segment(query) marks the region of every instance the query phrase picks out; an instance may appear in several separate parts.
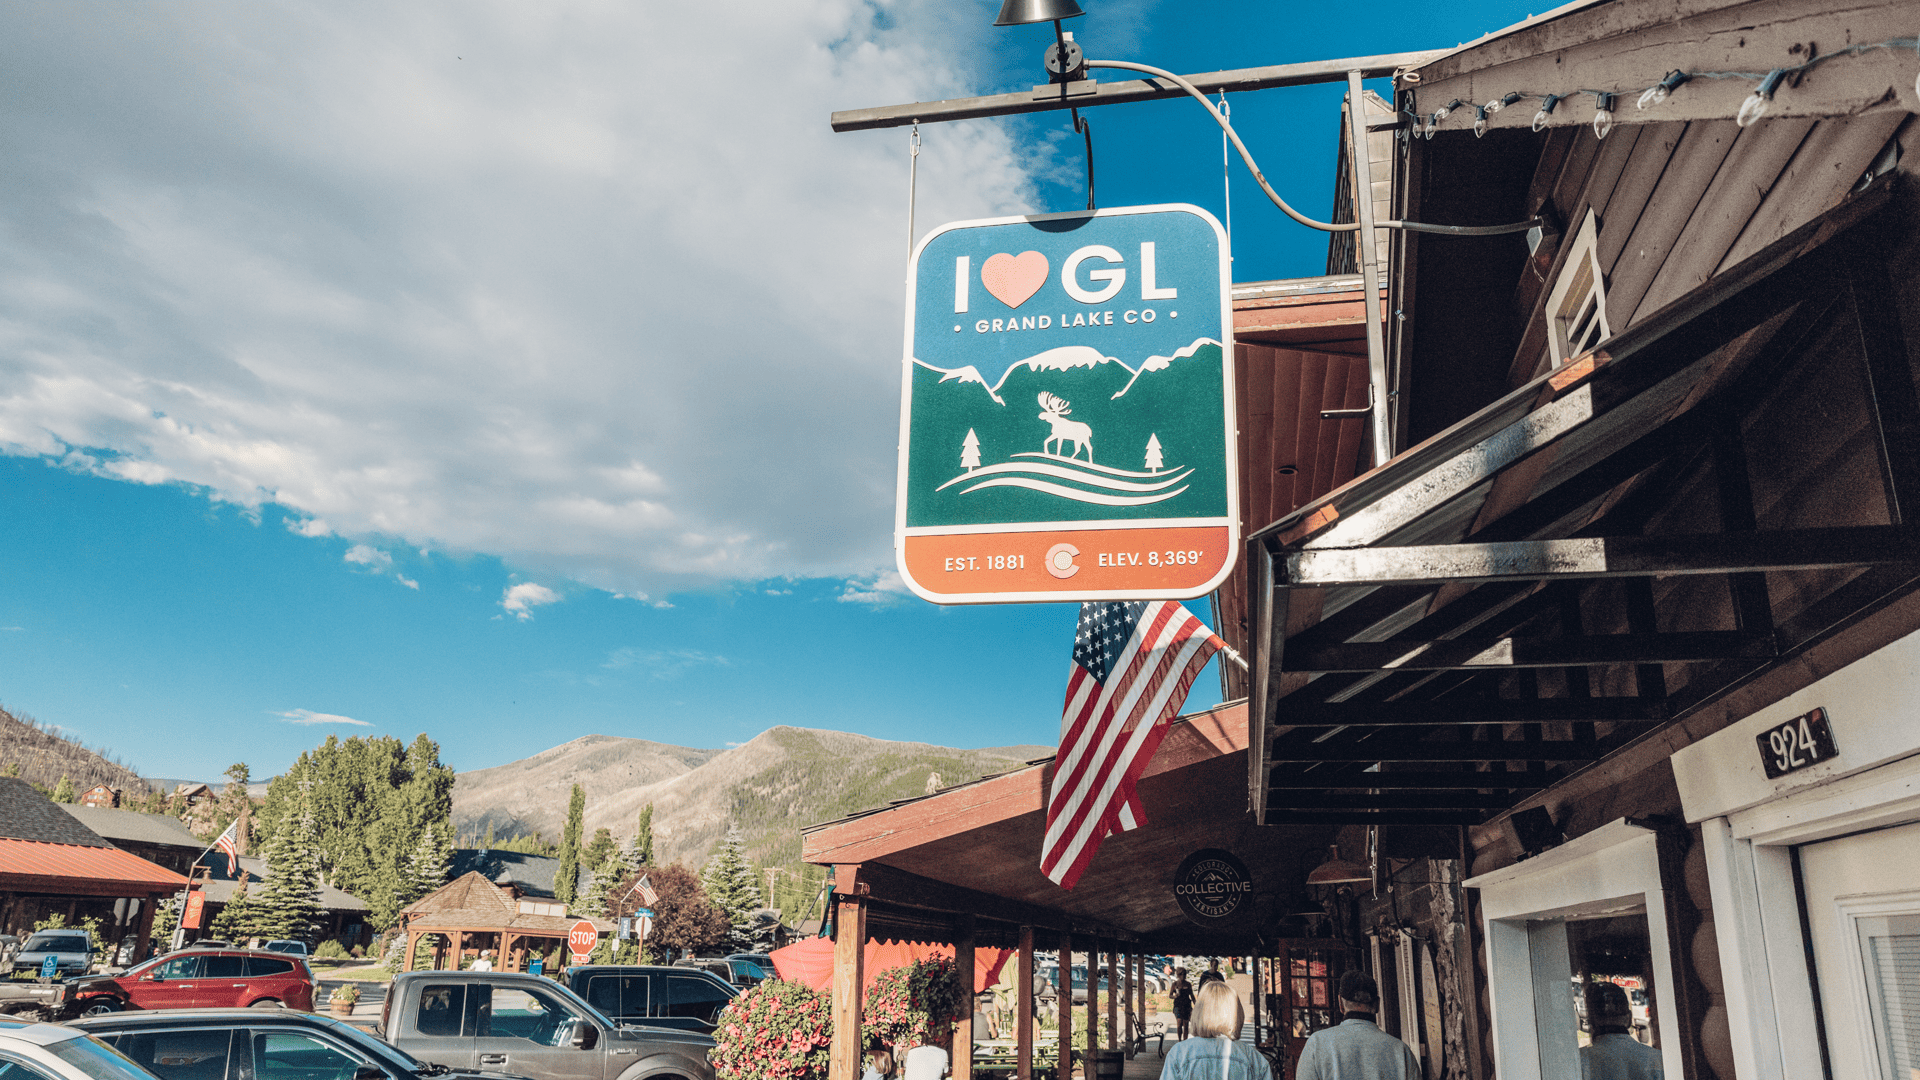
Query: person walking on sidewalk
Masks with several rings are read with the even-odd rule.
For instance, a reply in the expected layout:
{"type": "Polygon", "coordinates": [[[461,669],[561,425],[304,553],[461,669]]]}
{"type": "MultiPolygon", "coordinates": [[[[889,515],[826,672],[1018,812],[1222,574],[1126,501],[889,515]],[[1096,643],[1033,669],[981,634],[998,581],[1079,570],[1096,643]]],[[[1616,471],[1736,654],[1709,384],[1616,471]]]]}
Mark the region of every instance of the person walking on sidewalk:
{"type": "Polygon", "coordinates": [[[1170,990],[1171,1002],[1177,1026],[1177,1040],[1184,1040],[1188,1037],[1189,1027],[1195,996],[1195,991],[1191,983],[1187,980],[1185,968],[1177,967],[1173,970],[1175,978],[1170,990]]]}
{"type": "Polygon", "coordinates": [[[1224,981],[1216,980],[1202,984],[1197,994],[1193,1020],[1193,1038],[1179,1043],[1168,1053],[1161,1074],[1161,1080],[1273,1080],[1271,1063],[1248,1043],[1238,1041],[1245,1022],[1245,1012],[1236,993],[1224,981]]]}
{"type": "Polygon", "coordinates": [[[1300,1054],[1294,1080],[1422,1080],[1423,1071],[1412,1050],[1401,1040],[1378,1029],[1375,1020],[1379,994],[1375,979],[1358,969],[1345,971],[1339,983],[1338,995],[1345,1018],[1340,1024],[1312,1033],[1300,1054]]]}

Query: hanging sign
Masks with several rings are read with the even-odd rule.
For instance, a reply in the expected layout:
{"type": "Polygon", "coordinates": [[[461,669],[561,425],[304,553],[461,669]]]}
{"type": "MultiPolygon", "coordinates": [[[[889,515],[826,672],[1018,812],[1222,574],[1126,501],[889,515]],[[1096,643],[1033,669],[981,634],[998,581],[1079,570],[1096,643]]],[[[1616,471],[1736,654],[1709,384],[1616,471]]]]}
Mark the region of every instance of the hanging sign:
{"type": "Polygon", "coordinates": [[[1765,775],[1770,780],[1834,758],[1838,752],[1825,709],[1817,708],[1810,712],[1776,725],[1756,736],[1765,775]]]}
{"type": "Polygon", "coordinates": [[[205,900],[205,892],[196,889],[188,892],[180,924],[182,927],[196,929],[200,928],[202,924],[205,900]]]}
{"type": "Polygon", "coordinates": [[[896,553],[901,574],[914,593],[936,603],[1194,598],[1212,591],[1231,571],[1239,548],[1228,248],[1220,224],[1197,206],[1164,205],[951,223],[934,230],[916,247],[909,276],[896,514],[896,553]]]}
{"type": "Polygon", "coordinates": [[[1177,904],[1190,921],[1203,926],[1216,927],[1228,925],[1249,906],[1252,896],[1252,877],[1243,861],[1228,851],[1217,849],[1202,849],[1191,854],[1181,863],[1175,874],[1173,890],[1177,904]]]}

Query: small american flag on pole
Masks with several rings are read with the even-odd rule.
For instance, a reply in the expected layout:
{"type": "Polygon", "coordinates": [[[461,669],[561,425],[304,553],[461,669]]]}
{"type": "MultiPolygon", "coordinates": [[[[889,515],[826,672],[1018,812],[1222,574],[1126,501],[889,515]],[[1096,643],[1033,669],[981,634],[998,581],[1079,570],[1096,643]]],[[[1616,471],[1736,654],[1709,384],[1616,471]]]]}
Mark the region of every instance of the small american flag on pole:
{"type": "Polygon", "coordinates": [[[237,861],[239,854],[237,848],[237,833],[239,822],[237,817],[216,840],[214,846],[226,855],[232,866],[237,868],[237,861]]]}
{"type": "Polygon", "coordinates": [[[1169,601],[1082,604],[1062,722],[1062,735],[1048,807],[1040,869],[1053,881],[1071,890],[1106,835],[1139,828],[1146,821],[1135,786],[1200,670],[1224,643],[1178,602],[1169,601]]]}
{"type": "Polygon", "coordinates": [[[651,908],[658,904],[659,896],[652,886],[648,875],[642,874],[636,882],[633,891],[637,891],[644,907],[651,908]]]}

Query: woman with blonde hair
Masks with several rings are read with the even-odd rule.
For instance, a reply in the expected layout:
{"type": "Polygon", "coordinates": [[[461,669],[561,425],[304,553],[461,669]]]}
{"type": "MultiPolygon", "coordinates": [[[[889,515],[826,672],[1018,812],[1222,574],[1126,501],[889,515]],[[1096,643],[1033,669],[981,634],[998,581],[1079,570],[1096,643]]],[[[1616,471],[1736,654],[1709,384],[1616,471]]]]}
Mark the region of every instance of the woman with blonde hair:
{"type": "Polygon", "coordinates": [[[1169,1052],[1161,1074],[1161,1080],[1273,1080],[1270,1063],[1250,1045],[1238,1041],[1245,1021],[1244,1008],[1227,982],[1215,980],[1201,985],[1196,996],[1191,1026],[1193,1037],[1179,1043],[1169,1052]]]}

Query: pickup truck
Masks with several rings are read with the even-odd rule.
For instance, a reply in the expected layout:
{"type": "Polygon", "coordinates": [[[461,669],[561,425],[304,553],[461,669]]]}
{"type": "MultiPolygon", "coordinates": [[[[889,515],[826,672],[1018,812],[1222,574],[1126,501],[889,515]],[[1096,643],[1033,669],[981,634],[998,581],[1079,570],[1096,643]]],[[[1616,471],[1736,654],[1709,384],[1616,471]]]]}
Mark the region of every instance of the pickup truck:
{"type": "Polygon", "coordinates": [[[714,1080],[708,1054],[715,1040],[696,1032],[620,1025],[565,987],[542,976],[519,973],[472,971],[420,971],[397,975],[386,997],[380,1034],[391,1044],[421,1060],[457,1068],[513,1073],[539,1080],[714,1080]]]}
{"type": "Polygon", "coordinates": [[[715,1028],[719,1015],[740,992],[709,970],[679,966],[631,965],[576,965],[567,970],[568,985],[598,1011],[622,1024],[680,1029],[710,1034],[715,1028]]]}

